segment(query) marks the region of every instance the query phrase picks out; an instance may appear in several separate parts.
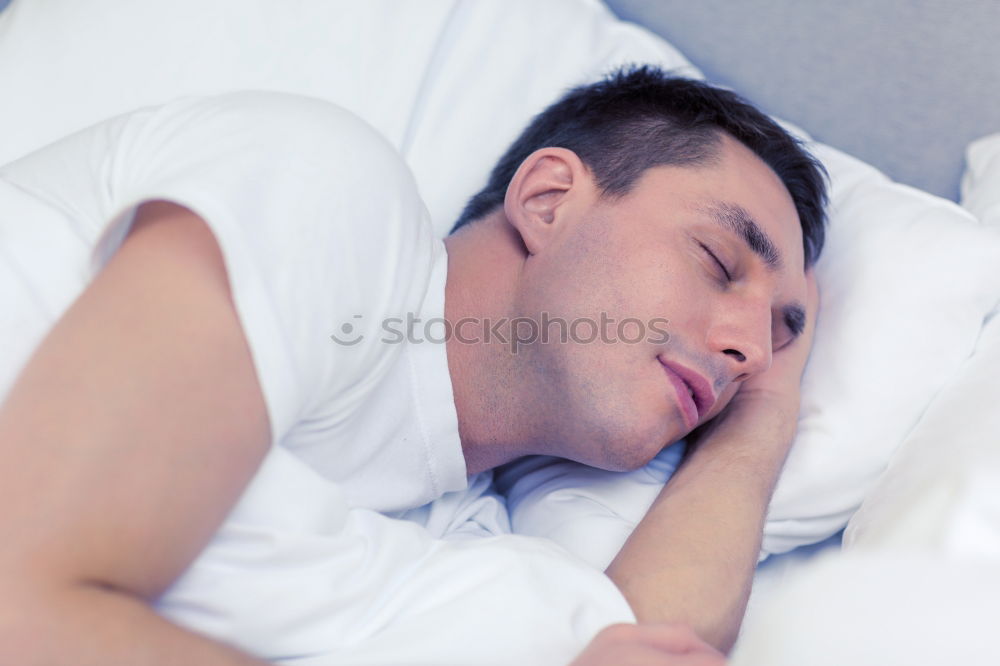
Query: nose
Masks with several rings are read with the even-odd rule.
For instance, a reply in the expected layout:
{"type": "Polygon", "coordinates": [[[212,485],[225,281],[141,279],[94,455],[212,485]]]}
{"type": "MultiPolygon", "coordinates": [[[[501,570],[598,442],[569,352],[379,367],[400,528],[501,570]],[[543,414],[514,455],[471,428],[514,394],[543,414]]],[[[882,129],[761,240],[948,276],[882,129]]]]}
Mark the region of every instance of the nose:
{"type": "Polygon", "coordinates": [[[708,341],[709,348],[717,359],[721,353],[724,365],[733,381],[742,381],[766,370],[771,366],[772,344],[772,319],[769,305],[751,302],[737,304],[729,303],[726,308],[719,312],[709,330],[708,341]]]}

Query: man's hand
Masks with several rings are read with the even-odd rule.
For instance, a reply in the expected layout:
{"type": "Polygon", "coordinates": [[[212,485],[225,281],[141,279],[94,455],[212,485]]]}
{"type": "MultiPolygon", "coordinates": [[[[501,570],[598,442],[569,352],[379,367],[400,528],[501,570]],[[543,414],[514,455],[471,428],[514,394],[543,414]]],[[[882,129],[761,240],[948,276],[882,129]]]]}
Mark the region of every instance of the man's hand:
{"type": "Polygon", "coordinates": [[[626,598],[640,622],[680,622],[692,626],[699,635],[720,650],[728,651],[735,641],[743,617],[760,548],[764,517],[776,482],[795,433],[799,407],[799,386],[812,341],[819,295],[812,272],[806,273],[809,289],[806,326],[799,337],[774,354],[770,369],[746,381],[726,408],[697,432],[692,453],[662,491],[606,572],[626,598]]]}
{"type": "Polygon", "coordinates": [[[620,624],[610,626],[600,631],[583,652],[569,666],[723,666],[726,662],[724,656],[699,638],[690,627],[680,624],[620,624]]]}

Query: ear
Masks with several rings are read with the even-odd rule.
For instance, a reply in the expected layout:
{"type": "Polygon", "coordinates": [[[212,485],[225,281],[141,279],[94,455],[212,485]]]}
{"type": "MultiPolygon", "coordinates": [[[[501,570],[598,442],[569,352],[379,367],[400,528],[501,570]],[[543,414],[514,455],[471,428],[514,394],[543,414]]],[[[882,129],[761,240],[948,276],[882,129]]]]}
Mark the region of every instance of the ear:
{"type": "Polygon", "coordinates": [[[509,223],[516,229],[530,254],[537,254],[563,226],[572,220],[572,204],[594,187],[588,169],[574,152],[564,148],[546,147],[536,151],[523,161],[509,184],[505,197],[504,210],[509,223]]]}

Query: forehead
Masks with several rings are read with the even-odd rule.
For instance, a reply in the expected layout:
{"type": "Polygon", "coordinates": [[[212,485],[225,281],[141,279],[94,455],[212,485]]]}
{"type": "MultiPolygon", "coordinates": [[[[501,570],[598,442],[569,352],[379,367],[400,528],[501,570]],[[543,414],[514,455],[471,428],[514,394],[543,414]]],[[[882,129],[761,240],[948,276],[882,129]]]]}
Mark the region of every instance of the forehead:
{"type": "Polygon", "coordinates": [[[805,272],[802,230],[794,202],[783,183],[770,167],[748,148],[728,135],[723,135],[717,155],[706,164],[695,167],[666,166],[649,169],[638,182],[629,197],[653,221],[667,217],[676,220],[676,213],[683,211],[683,219],[718,225],[744,239],[764,261],[779,272],[801,275],[805,272]]]}

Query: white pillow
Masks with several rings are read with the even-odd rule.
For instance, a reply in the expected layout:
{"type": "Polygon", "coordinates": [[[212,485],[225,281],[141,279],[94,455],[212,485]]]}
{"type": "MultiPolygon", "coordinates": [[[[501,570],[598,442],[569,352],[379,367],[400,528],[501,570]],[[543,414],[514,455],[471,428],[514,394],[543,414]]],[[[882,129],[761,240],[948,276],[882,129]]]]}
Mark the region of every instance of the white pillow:
{"type": "Polygon", "coordinates": [[[18,1],[0,15],[0,85],[5,97],[0,109],[0,165],[109,116],[183,96],[247,89],[277,90],[319,97],[336,103],[361,116],[387,137],[411,165],[440,237],[448,234],[467,198],[482,186],[494,162],[532,117],[570,86],[596,78],[616,66],[633,61],[650,62],[693,77],[701,74],[669,44],[641,27],[618,21],[599,0],[506,0],[500,3],[453,0],[300,0],[293,9],[267,0],[89,0],[48,0],[42,3],[18,1]]]}
{"type": "Polygon", "coordinates": [[[90,0],[84,3],[68,0],[16,0],[0,14],[0,83],[4,92],[0,112],[0,163],[4,163],[72,132],[133,108],[164,103],[176,97],[248,89],[277,90],[330,100],[362,116],[398,147],[404,145],[412,111],[418,106],[422,80],[455,3],[447,0],[401,3],[395,0],[300,0],[295,6],[262,0],[90,0]]]}
{"type": "Polygon", "coordinates": [[[962,205],[985,223],[1000,225],[1000,133],[983,137],[971,143],[966,150],[967,167],[961,185],[962,205]]]}
{"type": "MultiPolygon", "coordinates": [[[[298,92],[337,102],[367,119],[399,149],[414,170],[439,233],[444,236],[467,199],[484,181],[495,160],[528,120],[568,86],[593,79],[615,65],[628,61],[651,62],[697,76],[697,71],[669,44],[641,28],[618,21],[598,0],[511,0],[501,3],[434,0],[413,3],[384,0],[300,0],[293,9],[267,0],[108,0],[15,1],[0,17],[1,163],[105,117],[183,95],[251,88],[298,92]]],[[[800,436],[774,500],[766,528],[765,551],[778,552],[821,539],[841,528],[932,397],[971,351],[984,313],[998,300],[1000,241],[954,205],[892,182],[860,162],[823,146],[814,147],[833,175],[833,203],[828,247],[817,268],[825,299],[815,349],[806,375],[800,436]]],[[[646,508],[638,504],[618,517],[630,526],[646,508]]],[[[530,516],[522,516],[521,529],[531,533],[530,516]]]]}
{"type": "Polygon", "coordinates": [[[894,182],[873,168],[826,145],[811,146],[829,171],[832,183],[829,235],[817,268],[822,302],[814,347],[804,377],[799,432],[770,508],[764,547],[768,552],[784,552],[817,536],[826,537],[843,527],[937,392],[950,380],[973,350],[984,319],[1000,299],[1000,231],[985,227],[954,203],[894,182]]]}
{"type": "Polygon", "coordinates": [[[1000,316],[995,316],[985,325],[975,353],[932,402],[917,426],[896,452],[887,469],[850,521],[844,535],[844,548],[863,550],[897,548],[933,550],[943,554],[1000,558],[1000,441],[1000,411],[996,408],[1000,387],[997,371],[1000,366],[1000,316]]]}

